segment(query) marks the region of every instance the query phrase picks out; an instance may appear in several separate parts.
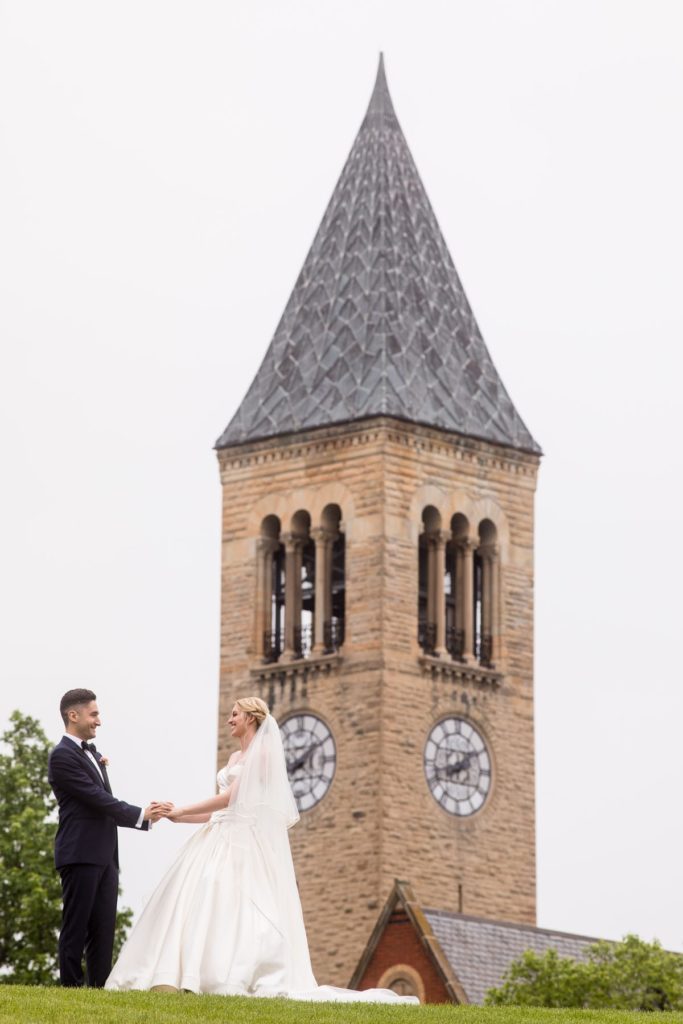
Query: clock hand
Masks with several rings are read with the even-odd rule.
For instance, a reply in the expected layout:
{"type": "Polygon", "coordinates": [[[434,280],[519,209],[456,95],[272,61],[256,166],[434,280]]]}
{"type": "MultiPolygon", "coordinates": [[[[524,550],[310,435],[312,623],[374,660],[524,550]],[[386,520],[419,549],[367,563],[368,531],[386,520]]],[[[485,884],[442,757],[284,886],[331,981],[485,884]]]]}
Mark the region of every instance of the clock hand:
{"type": "Polygon", "coordinates": [[[446,765],[445,768],[446,773],[449,777],[458,773],[463,770],[469,768],[470,762],[473,754],[469,752],[464,755],[462,760],[453,765],[446,765]]]}
{"type": "Polygon", "coordinates": [[[310,757],[315,749],[322,743],[322,741],[318,741],[310,747],[306,749],[302,755],[298,757],[295,761],[288,763],[287,767],[289,772],[294,772],[300,769],[310,757]]]}
{"type": "Polygon", "coordinates": [[[293,773],[303,766],[307,756],[308,751],[305,751],[304,754],[293,761],[288,761],[287,765],[287,769],[289,773],[293,773]]]}

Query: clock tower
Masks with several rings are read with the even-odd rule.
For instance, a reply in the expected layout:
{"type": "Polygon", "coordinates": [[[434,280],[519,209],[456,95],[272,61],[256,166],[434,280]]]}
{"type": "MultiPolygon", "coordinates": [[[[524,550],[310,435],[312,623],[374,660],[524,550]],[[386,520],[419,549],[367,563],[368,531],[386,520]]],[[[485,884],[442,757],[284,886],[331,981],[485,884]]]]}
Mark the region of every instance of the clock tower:
{"type": "Polygon", "coordinates": [[[533,504],[540,451],[503,386],[478,328],[397,119],[381,62],[369,108],[278,327],[253,384],[216,445],[223,488],[221,652],[219,762],[223,765],[232,747],[224,724],[235,697],[256,694],[267,700],[281,727],[301,820],[290,834],[314,968],[320,983],[347,984],[396,876],[410,881],[424,905],[516,922],[535,923],[535,841],[533,707],[533,504]]]}

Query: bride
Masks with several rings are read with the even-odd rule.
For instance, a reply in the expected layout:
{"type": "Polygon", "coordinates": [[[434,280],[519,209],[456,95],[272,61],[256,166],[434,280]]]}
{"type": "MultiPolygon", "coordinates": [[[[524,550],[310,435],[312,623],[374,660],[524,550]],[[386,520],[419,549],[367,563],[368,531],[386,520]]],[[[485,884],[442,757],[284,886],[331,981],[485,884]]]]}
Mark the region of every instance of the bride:
{"type": "Polygon", "coordinates": [[[190,838],[154,892],[124,946],[105,985],[107,989],[189,990],[195,992],[233,995],[280,996],[307,1000],[417,1002],[416,997],[401,997],[389,990],[372,989],[361,992],[318,985],[313,975],[287,831],[299,818],[287,775],[284,753],[278,725],[260,697],[238,699],[227,722],[240,747],[217,776],[219,795],[187,807],[172,809],[167,816],[174,822],[203,823],[203,827],[190,838]]]}

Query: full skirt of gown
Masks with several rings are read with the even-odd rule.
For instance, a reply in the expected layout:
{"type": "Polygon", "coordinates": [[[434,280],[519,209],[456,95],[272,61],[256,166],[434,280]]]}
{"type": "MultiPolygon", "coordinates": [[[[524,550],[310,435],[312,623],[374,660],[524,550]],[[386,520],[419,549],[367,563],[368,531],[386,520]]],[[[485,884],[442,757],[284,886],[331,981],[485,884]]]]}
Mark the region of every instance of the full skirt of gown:
{"type": "Polygon", "coordinates": [[[312,969],[287,832],[260,828],[257,819],[245,819],[230,809],[218,812],[189,839],[151,897],[124,946],[106,984],[106,989],[123,990],[167,986],[199,993],[341,1001],[418,1002],[412,997],[401,997],[389,990],[356,991],[317,985],[312,969]]]}

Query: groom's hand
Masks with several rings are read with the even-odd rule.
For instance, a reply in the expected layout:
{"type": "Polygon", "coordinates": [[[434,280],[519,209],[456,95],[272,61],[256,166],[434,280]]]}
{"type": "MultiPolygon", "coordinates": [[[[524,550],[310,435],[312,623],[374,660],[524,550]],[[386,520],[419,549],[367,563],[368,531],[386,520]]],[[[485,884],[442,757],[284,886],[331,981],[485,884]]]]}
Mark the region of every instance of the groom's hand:
{"type": "Polygon", "coordinates": [[[154,801],[153,805],[156,811],[159,815],[159,817],[166,818],[173,811],[175,806],[173,802],[169,801],[159,802],[154,801]]]}
{"type": "Polygon", "coordinates": [[[158,806],[156,802],[151,802],[145,809],[143,817],[143,820],[149,821],[153,823],[157,822],[161,816],[158,806]]]}
{"type": "Polygon", "coordinates": [[[152,801],[145,810],[143,820],[148,820],[154,823],[160,820],[161,817],[165,817],[173,810],[174,804],[171,802],[164,802],[152,801]]]}

